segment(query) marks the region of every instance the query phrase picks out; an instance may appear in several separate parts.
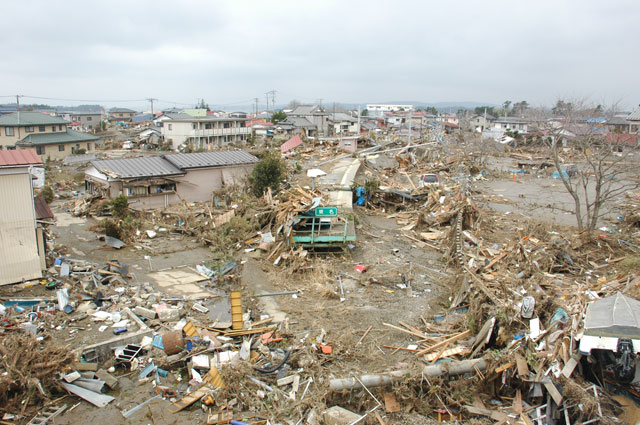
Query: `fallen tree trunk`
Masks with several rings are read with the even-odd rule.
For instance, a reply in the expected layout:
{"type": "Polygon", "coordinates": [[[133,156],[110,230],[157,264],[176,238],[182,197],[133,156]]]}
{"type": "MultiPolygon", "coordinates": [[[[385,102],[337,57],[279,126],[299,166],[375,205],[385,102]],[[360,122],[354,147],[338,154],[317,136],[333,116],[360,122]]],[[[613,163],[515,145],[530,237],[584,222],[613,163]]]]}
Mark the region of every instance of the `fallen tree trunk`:
{"type": "MultiPolygon", "coordinates": [[[[399,382],[403,380],[405,375],[409,374],[411,370],[399,370],[383,374],[363,375],[357,378],[353,377],[349,378],[338,378],[330,380],[330,389],[335,391],[350,390],[362,388],[362,384],[367,387],[374,387],[390,385],[395,382],[399,382]]],[[[444,362],[439,364],[426,366],[422,369],[422,374],[428,377],[434,377],[446,375],[458,375],[475,371],[476,369],[481,370],[486,369],[487,364],[485,360],[481,359],[473,359],[454,362],[444,362]]]]}

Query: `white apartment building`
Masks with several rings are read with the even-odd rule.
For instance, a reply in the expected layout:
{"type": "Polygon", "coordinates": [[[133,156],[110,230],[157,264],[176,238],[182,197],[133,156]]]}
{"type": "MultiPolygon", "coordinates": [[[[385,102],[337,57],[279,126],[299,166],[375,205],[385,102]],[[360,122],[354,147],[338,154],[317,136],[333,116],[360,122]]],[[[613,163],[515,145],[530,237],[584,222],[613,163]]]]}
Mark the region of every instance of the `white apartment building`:
{"type": "Polygon", "coordinates": [[[368,112],[368,116],[373,117],[383,117],[386,112],[410,111],[414,111],[414,106],[405,104],[404,105],[398,104],[395,105],[391,104],[367,104],[366,108],[368,112]]]}
{"type": "Polygon", "coordinates": [[[216,146],[222,146],[231,143],[246,141],[251,132],[250,128],[246,126],[247,118],[217,117],[210,117],[197,117],[174,119],[168,119],[162,123],[162,133],[164,140],[170,142],[173,149],[177,149],[181,144],[189,144],[196,149],[205,149],[216,146]]]}

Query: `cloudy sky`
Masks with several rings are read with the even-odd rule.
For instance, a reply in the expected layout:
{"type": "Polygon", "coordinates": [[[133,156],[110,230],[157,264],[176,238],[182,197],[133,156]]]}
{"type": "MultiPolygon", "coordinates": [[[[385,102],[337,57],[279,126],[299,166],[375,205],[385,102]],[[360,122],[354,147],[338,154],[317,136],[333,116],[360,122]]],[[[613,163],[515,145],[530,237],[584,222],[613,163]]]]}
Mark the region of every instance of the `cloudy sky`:
{"type": "MultiPolygon", "coordinates": [[[[407,100],[428,102],[467,101],[498,103],[525,100],[533,105],[552,104],[559,98],[588,98],[597,103],[621,102],[628,109],[640,103],[640,2],[611,0],[461,1],[330,1],[194,1],[93,1],[7,0],[0,2],[0,49],[3,59],[0,68],[0,96],[22,95],[71,101],[25,98],[21,101],[55,104],[89,103],[84,100],[143,109],[149,105],[139,99],[156,97],[160,107],[195,103],[200,97],[213,105],[247,105],[257,96],[262,109],[267,91],[276,90],[276,103],[285,103],[289,100],[358,103],[407,100]]],[[[0,97],[1,104],[12,98],[0,97]]]]}

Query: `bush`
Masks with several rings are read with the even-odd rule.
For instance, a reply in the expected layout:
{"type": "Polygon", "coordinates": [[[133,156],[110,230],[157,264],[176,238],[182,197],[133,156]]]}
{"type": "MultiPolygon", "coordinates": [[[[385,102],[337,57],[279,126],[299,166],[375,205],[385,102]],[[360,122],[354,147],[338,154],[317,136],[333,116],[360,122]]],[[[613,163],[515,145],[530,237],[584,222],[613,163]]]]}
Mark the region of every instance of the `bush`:
{"type": "Polygon", "coordinates": [[[265,154],[261,160],[256,164],[249,179],[249,180],[253,194],[257,197],[262,196],[269,186],[274,194],[279,190],[281,181],[285,173],[286,168],[284,163],[277,152],[272,151],[265,154]]]}
{"type": "Polygon", "coordinates": [[[113,216],[123,220],[128,214],[128,198],[123,194],[121,194],[112,201],[110,206],[113,216]]]}
{"type": "Polygon", "coordinates": [[[103,230],[105,235],[119,239],[121,239],[121,234],[120,229],[116,222],[113,222],[115,221],[109,219],[105,219],[102,223],[103,230]]]}
{"type": "Polygon", "coordinates": [[[48,185],[43,187],[40,191],[40,195],[43,196],[43,197],[47,204],[50,204],[54,199],[54,194],[53,189],[49,186],[48,185]]]}

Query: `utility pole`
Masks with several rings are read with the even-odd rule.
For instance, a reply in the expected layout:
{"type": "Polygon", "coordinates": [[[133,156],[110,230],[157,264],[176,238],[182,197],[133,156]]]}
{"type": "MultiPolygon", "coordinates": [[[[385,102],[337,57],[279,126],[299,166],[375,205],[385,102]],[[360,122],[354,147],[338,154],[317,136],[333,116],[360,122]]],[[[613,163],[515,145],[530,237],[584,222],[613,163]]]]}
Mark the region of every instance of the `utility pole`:
{"type": "Polygon", "coordinates": [[[267,92],[265,93],[266,101],[266,111],[270,110],[269,109],[268,104],[269,106],[269,92],[267,92]]]}
{"type": "Polygon", "coordinates": [[[483,130],[485,129],[487,121],[486,122],[486,118],[487,110],[485,106],[484,111],[484,117],[482,129],[483,130]]]}
{"type": "Polygon", "coordinates": [[[17,129],[18,127],[18,140],[22,139],[21,138],[20,131],[20,104],[19,100],[21,96],[22,97],[21,95],[16,95],[17,113],[17,118],[18,124],[17,129]]]}
{"type": "Polygon", "coordinates": [[[154,115],[154,111],[153,104],[154,101],[158,99],[152,98],[148,98],[146,99],[150,102],[151,110],[151,114],[154,115]]]}
{"type": "Polygon", "coordinates": [[[271,95],[272,105],[272,107],[275,111],[275,96],[276,90],[272,90],[265,93],[267,101],[267,105],[269,100],[269,95],[271,95]]]}
{"type": "Polygon", "coordinates": [[[408,129],[409,129],[408,136],[408,146],[411,146],[411,126],[412,114],[413,113],[409,112],[408,120],[409,124],[408,129]]]}

